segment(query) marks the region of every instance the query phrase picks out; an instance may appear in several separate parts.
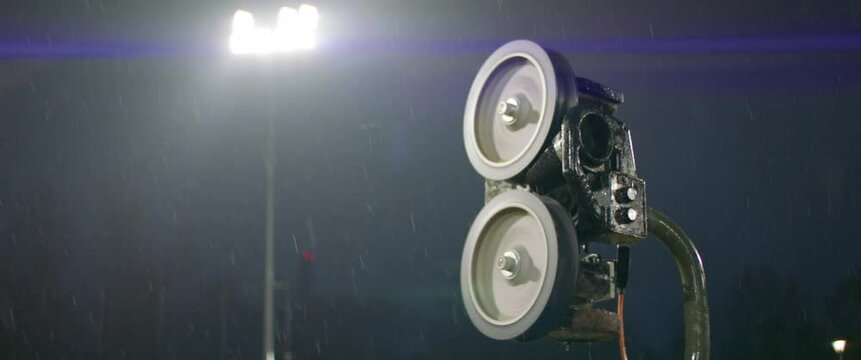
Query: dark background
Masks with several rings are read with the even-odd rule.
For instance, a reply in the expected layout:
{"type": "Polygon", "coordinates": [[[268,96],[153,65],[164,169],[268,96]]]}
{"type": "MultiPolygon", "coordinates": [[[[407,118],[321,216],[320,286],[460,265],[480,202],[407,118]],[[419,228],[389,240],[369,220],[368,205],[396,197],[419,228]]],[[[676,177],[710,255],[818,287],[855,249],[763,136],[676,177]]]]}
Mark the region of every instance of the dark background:
{"type": "MultiPolygon", "coordinates": [[[[832,359],[831,339],[849,337],[847,359],[859,356],[853,345],[861,340],[861,290],[858,231],[861,136],[861,4],[855,1],[509,1],[320,1],[320,45],[313,52],[260,59],[230,57],[225,46],[231,15],[238,7],[269,15],[290,2],[77,0],[73,1],[6,1],[0,10],[0,359],[260,359],[264,198],[263,146],[269,105],[277,118],[277,275],[290,290],[289,299],[279,296],[278,312],[293,314],[291,333],[279,332],[279,351],[291,348],[296,358],[349,359],[450,358],[551,359],[587,357],[588,345],[520,344],[487,340],[472,327],[459,300],[459,260],[468,226],[483,203],[482,179],[470,167],[462,146],[462,113],[469,85],[483,60],[497,47],[512,39],[528,38],[565,53],[577,73],[623,90],[627,98],[618,116],[631,127],[640,174],[647,181],[649,204],[671,215],[695,239],[707,269],[714,359],[832,359]]],[[[625,315],[632,359],[664,359],[681,357],[681,300],[678,275],[670,255],[652,238],[635,246],[625,315]]],[[[592,345],[594,359],[618,358],[614,343],[592,345]]]]}

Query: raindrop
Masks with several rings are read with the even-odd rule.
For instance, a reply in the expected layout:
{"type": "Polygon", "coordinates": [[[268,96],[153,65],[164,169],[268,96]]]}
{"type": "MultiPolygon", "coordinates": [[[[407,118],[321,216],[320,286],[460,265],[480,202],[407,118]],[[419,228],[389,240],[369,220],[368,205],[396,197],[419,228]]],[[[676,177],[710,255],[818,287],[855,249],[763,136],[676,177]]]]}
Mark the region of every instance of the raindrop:
{"type": "Polygon", "coordinates": [[[12,330],[17,330],[14,311],[13,309],[9,309],[9,316],[12,330]]]}
{"type": "Polygon", "coordinates": [[[317,241],[314,224],[313,222],[313,218],[309,217],[306,217],[305,224],[310,238],[311,248],[311,249],[315,249],[316,247],[317,241]]]}
{"type": "Polygon", "coordinates": [[[755,119],[755,114],[752,109],[750,105],[749,101],[746,97],[745,102],[745,104],[748,115],[750,120],[754,121],[755,119]]]}

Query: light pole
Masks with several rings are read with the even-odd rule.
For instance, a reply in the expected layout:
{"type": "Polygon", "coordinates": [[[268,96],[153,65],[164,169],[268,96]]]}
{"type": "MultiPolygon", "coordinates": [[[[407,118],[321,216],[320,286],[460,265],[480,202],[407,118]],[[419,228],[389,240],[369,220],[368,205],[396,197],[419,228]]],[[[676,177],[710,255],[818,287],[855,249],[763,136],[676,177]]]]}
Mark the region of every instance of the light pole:
{"type": "Polygon", "coordinates": [[[832,342],[832,347],[835,352],[838,356],[840,360],[842,360],[846,344],[846,340],[842,339],[839,339],[832,342]]]}
{"type": "MultiPolygon", "coordinates": [[[[319,18],[316,7],[302,3],[298,10],[288,7],[283,7],[279,10],[275,29],[257,27],[250,12],[237,10],[234,14],[229,42],[230,51],[237,55],[254,55],[267,56],[273,53],[282,53],[312,49],[315,45],[315,32],[319,18]]],[[[274,267],[274,228],[275,198],[274,180],[276,163],[274,148],[275,144],[272,76],[267,76],[267,125],[265,165],[266,179],[266,205],[265,236],[263,312],[263,360],[274,360],[274,286],[275,282],[274,267]]]]}

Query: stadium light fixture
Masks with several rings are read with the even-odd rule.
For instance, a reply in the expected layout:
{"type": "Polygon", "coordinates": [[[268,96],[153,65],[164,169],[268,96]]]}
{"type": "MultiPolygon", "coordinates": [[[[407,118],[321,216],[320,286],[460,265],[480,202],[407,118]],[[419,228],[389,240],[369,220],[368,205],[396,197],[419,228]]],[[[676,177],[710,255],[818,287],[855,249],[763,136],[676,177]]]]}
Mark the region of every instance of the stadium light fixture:
{"type": "MultiPolygon", "coordinates": [[[[274,28],[261,27],[256,25],[253,13],[243,10],[237,10],[233,16],[229,41],[230,52],[236,55],[265,55],[275,53],[285,53],[313,49],[317,43],[315,33],[319,20],[319,14],[316,7],[303,3],[299,8],[281,7],[278,12],[274,28]]],[[[275,282],[274,237],[275,188],[274,183],[275,164],[274,141],[274,114],[268,116],[268,125],[266,153],[266,224],[265,239],[263,313],[263,360],[275,360],[274,343],[274,292],[275,282]]],[[[270,81],[270,108],[272,102],[270,81]]],[[[293,355],[284,355],[289,359],[293,355]]]]}
{"type": "Polygon", "coordinates": [[[846,344],[846,340],[840,339],[832,342],[832,347],[833,349],[840,359],[842,359],[846,344]]]}
{"type": "Polygon", "coordinates": [[[234,13],[229,44],[231,53],[239,55],[254,54],[264,54],[289,52],[312,49],[316,44],[316,31],[319,21],[319,14],[316,7],[303,3],[298,9],[287,7],[281,7],[278,12],[276,24],[274,29],[256,26],[253,13],[243,10],[238,10],[234,13]]]}

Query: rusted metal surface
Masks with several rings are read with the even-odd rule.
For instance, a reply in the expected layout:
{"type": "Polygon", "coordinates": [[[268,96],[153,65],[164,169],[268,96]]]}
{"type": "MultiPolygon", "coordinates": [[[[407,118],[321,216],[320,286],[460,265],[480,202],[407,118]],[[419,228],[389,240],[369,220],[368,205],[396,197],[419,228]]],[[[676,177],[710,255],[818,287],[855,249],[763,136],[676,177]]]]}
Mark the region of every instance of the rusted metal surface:
{"type": "Polygon", "coordinates": [[[504,181],[500,181],[485,179],[485,204],[489,202],[493,198],[499,194],[506,191],[515,189],[517,186],[509,182],[504,181]]]}
{"type": "Polygon", "coordinates": [[[548,334],[548,338],[555,341],[564,342],[588,342],[609,341],[618,338],[620,329],[620,323],[616,313],[602,309],[589,307],[572,310],[570,327],[553,331],[548,334]]]}

